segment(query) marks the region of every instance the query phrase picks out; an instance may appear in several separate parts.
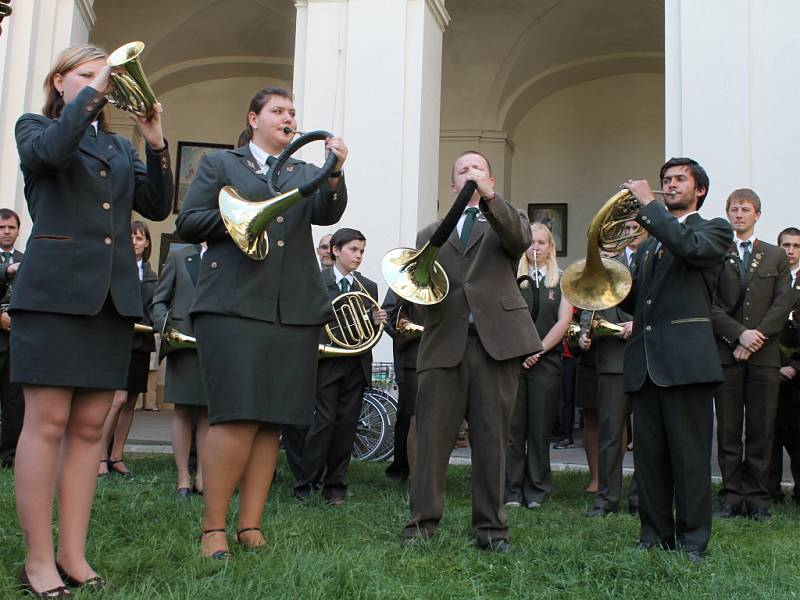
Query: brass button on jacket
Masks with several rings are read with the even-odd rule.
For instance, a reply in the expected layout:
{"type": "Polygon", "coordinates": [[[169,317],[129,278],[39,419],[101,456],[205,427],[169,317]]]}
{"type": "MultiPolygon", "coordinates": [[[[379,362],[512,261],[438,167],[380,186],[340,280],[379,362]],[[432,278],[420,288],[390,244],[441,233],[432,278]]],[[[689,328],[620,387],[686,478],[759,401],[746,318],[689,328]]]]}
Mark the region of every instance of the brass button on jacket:
{"type": "Polygon", "coordinates": [[[111,206],[112,205],[108,202],[104,202],[101,207],[105,210],[110,210],[111,206]]]}
{"type": "Polygon", "coordinates": [[[111,237],[106,237],[104,240],[105,245],[109,246],[112,244],[112,240],[111,237]]]}

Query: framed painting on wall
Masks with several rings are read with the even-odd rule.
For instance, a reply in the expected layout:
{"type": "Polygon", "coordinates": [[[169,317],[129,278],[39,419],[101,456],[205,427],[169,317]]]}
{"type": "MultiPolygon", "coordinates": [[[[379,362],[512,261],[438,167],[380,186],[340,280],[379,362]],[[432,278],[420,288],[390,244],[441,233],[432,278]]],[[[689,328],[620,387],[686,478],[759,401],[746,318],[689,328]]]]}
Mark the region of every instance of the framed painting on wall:
{"type": "Polygon", "coordinates": [[[210,152],[220,149],[232,149],[233,145],[199,142],[178,141],[175,192],[175,196],[173,206],[173,214],[179,213],[184,197],[196,175],[201,159],[210,152]]]}
{"type": "Polygon", "coordinates": [[[531,223],[538,222],[547,225],[550,229],[553,235],[556,247],[557,257],[566,256],[567,252],[568,214],[568,205],[565,203],[530,203],[528,206],[528,215],[531,223]]]}

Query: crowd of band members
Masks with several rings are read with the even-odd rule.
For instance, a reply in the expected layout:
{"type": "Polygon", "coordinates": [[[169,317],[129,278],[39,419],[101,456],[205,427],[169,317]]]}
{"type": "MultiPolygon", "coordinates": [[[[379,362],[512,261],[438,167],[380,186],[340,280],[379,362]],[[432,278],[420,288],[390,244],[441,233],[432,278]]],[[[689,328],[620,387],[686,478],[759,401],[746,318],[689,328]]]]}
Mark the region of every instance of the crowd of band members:
{"type": "MultiPolygon", "coordinates": [[[[259,89],[248,108],[241,146],[205,156],[176,223],[179,235],[191,245],[170,253],[159,282],[147,263],[152,246],[146,223],[129,221],[132,208],[155,221],[168,216],[173,180],[158,107],[153,118],[134,120],[147,144],[145,166],[127,141],[109,132],[102,113],[110,83],[103,50],[81,45],[62,54],[47,79],[48,102],[42,115],[23,115],[16,130],[33,229],[26,259],[14,249],[20,218],[7,208],[0,211],[1,277],[4,287],[0,360],[2,368],[3,464],[16,460],[18,510],[28,552],[20,579],[31,590],[53,589],[53,597],[69,595],[63,583],[99,588],[106,584],[85,561],[84,548],[97,467],[130,475],[121,458],[136,394],[145,391],[153,336],[132,333],[134,321],[197,336],[197,351],[181,351],[168,358],[166,396],[176,407],[172,428],[179,496],[205,491],[201,554],[218,560],[229,557],[225,515],[236,487],[241,505],[235,541],[250,549],[267,545],[260,526],[283,434],[299,500],[320,489],[331,506],[346,503],[346,475],[363,390],[371,381],[371,354],[318,360],[320,327],[331,319],[331,300],[354,289],[378,299],[378,285],[359,272],[367,237],[346,227],[320,240],[315,258],[310,225],[331,225],[342,219],[348,200],[342,168],[349,152],[341,138],[328,138],[325,147],[337,157],[335,170],[310,199],[292,207],[270,224],[270,255],[264,262],[249,259],[228,236],[216,203],[220,187],[231,184],[247,198],[266,198],[268,166],[290,141],[297,124],[291,93],[279,88],[259,89]],[[58,468],[60,545],[57,558],[49,529],[58,468]],[[187,466],[194,412],[197,416],[198,475],[193,486],[187,466]],[[79,340],[86,355],[66,356],[62,349],[79,340]],[[56,336],[55,348],[43,348],[44,335],[56,336]],[[20,433],[22,386],[26,415],[20,433]]],[[[790,453],[793,473],[800,474],[797,361],[783,359],[777,342],[797,304],[800,231],[788,227],[773,246],[754,235],[762,204],[753,190],[735,190],[726,201],[727,219],[704,220],[698,212],[710,188],[707,173],[692,159],[672,159],[662,166],[658,179],[666,207],[656,201],[646,180],[624,182],[642,207],[634,222],[649,232],[616,258],[631,270],[634,290],[622,304],[595,315],[621,327],[619,336],[591,339],[592,314],[582,314],[576,388],[585,413],[587,457],[598,494],[588,517],[618,512],[628,415],[635,414],[636,475],[628,506],[641,515],[640,549],[681,547],[691,559],[702,560],[711,531],[710,451],[715,402],[722,483],[718,516],[769,518],[769,505],[780,497],[782,447],[790,453]]],[[[538,508],[552,495],[548,438],[564,383],[562,344],[574,310],[561,294],[553,235],[545,225],[534,223],[495,192],[489,161],[477,151],[464,151],[451,168],[452,191],[457,194],[471,180],[478,188],[436,258],[449,275],[450,291],[442,302],[422,309],[390,293],[370,317],[393,335],[400,401],[395,459],[386,476],[411,479],[410,516],[401,533],[409,546],[434,536],[443,515],[445,470],[462,421],[467,420],[472,451],[473,534],[478,547],[502,553],[510,549],[506,507],[538,508]],[[409,340],[394,328],[400,311],[424,328],[423,336],[409,340]]],[[[313,179],[319,169],[291,157],[279,174],[279,188],[290,189],[313,179]]],[[[432,237],[438,221],[418,232],[417,248],[432,237]]],[[[560,433],[571,436],[571,413],[560,433]]]]}

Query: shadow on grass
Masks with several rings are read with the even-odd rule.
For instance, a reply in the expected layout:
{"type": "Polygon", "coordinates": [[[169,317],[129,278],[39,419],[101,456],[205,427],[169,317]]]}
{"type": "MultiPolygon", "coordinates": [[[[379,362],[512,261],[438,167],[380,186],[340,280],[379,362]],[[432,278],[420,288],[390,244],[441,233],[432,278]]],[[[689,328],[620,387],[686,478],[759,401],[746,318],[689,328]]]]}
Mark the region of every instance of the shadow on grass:
{"type": "MultiPolygon", "coordinates": [[[[202,498],[195,496],[186,501],[175,497],[172,457],[131,457],[128,463],[138,476],[130,481],[112,475],[99,481],[87,553],[95,568],[113,582],[116,592],[104,595],[119,599],[380,598],[402,599],[543,598],[550,600],[594,598],[726,598],[793,598],[800,590],[798,529],[800,513],[794,506],[777,507],[770,523],[758,523],[742,519],[715,522],[709,558],[703,566],[692,565],[678,552],[637,552],[632,549],[638,533],[638,520],[623,514],[601,519],[587,519],[582,516],[592,503],[585,491],[586,474],[566,472],[554,474],[555,496],[541,508],[509,510],[512,552],[499,556],[476,549],[471,538],[470,467],[451,467],[448,477],[445,517],[435,539],[409,549],[400,546],[400,531],[408,514],[408,486],[384,480],[382,464],[353,463],[349,476],[348,505],[331,509],[318,496],[300,505],[293,499],[289,471],[282,463],[265,512],[264,529],[270,543],[267,551],[245,551],[233,544],[233,559],[221,563],[200,558],[197,551],[202,498]]],[[[25,553],[14,510],[12,473],[4,469],[0,475],[0,599],[21,597],[14,583],[25,553]]],[[[235,526],[235,503],[229,521],[231,534],[235,526]]],[[[78,592],[76,599],[100,596],[78,592]]]]}

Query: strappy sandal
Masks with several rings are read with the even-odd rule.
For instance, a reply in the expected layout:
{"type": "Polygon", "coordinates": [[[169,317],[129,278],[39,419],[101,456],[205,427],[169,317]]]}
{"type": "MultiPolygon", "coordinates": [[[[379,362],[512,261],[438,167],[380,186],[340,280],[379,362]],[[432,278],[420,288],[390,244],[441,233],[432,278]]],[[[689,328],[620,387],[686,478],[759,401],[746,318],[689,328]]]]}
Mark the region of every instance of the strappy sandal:
{"type": "Polygon", "coordinates": [[[267,542],[262,530],[257,527],[251,527],[249,528],[245,528],[238,530],[234,537],[234,541],[249,550],[260,548],[266,546],[267,542]],[[241,535],[249,532],[258,532],[260,535],[260,540],[253,542],[246,541],[241,535]]]}
{"type": "Polygon", "coordinates": [[[108,458],[107,465],[108,463],[109,472],[113,472],[125,478],[133,478],[134,476],[132,472],[124,465],[124,459],[114,460],[108,458]],[[125,471],[115,468],[114,465],[122,463],[125,467],[125,471]]]}
{"type": "Polygon", "coordinates": [[[52,599],[72,598],[73,596],[72,592],[65,586],[60,586],[44,591],[40,592],[34,589],[29,579],[25,566],[23,566],[19,576],[19,584],[22,589],[35,598],[52,599]]]}
{"type": "Polygon", "coordinates": [[[204,538],[208,535],[221,532],[224,533],[227,531],[223,528],[218,529],[214,529],[204,530],[200,536],[201,548],[201,553],[204,557],[209,558],[216,560],[227,560],[230,556],[230,552],[227,550],[218,550],[214,552],[210,555],[203,554],[202,549],[202,542],[204,538]]]}
{"type": "Polygon", "coordinates": [[[95,576],[82,581],[75,578],[68,574],[64,568],[60,564],[56,563],[56,567],[59,574],[69,587],[84,589],[94,593],[94,592],[98,592],[109,587],[106,579],[100,576],[95,576]]]}

